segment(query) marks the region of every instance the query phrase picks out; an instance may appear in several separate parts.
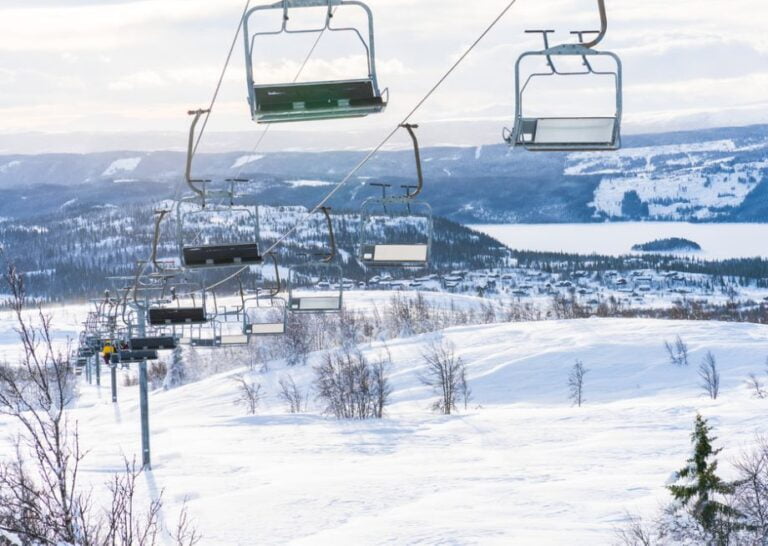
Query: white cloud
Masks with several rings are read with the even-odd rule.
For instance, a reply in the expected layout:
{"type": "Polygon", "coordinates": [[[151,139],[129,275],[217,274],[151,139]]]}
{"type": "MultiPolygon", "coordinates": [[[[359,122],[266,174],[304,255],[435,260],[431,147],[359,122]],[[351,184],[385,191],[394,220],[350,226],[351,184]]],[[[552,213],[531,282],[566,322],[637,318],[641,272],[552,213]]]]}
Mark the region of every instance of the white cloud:
{"type": "MultiPolygon", "coordinates": [[[[187,124],[186,109],[208,104],[243,5],[243,0],[119,0],[5,0],[0,3],[0,84],[3,90],[3,130],[183,131],[187,124]]],[[[755,106],[765,100],[768,36],[763,29],[768,7],[764,0],[646,0],[638,2],[609,2],[609,32],[603,45],[621,54],[625,68],[625,110],[628,129],[652,130],[726,121],[737,125],[763,119],[755,106]]],[[[329,142],[356,129],[385,132],[413,106],[509,0],[368,0],[376,16],[378,67],[381,86],[391,89],[391,103],[385,114],[354,121],[292,125],[298,147],[302,132],[321,130],[329,142]]],[[[513,65],[521,51],[539,46],[538,38],[523,34],[524,28],[556,28],[560,39],[572,39],[566,32],[572,28],[594,28],[598,22],[594,0],[551,0],[536,2],[519,1],[499,25],[418,113],[419,120],[465,120],[470,123],[509,118],[513,110],[513,65]]],[[[246,107],[242,44],[238,41],[210,126],[213,131],[255,131],[246,107]]],[[[325,35],[302,76],[305,80],[360,76],[368,71],[358,42],[334,42],[335,36],[325,35]]],[[[314,37],[293,44],[275,39],[263,47],[266,56],[257,60],[256,73],[260,81],[292,81],[314,37]]],[[[467,130],[467,145],[478,134],[467,130]]],[[[315,133],[307,133],[310,146],[316,139],[315,133]]]]}

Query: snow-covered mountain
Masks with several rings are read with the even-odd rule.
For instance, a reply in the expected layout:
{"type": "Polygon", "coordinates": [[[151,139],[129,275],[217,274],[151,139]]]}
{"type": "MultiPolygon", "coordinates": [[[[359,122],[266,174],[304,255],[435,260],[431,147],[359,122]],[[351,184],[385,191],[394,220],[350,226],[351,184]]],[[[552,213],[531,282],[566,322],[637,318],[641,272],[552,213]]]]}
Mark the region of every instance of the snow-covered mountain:
{"type": "MultiPolygon", "coordinates": [[[[767,221],[768,211],[768,125],[626,137],[624,150],[615,153],[537,154],[510,150],[504,145],[464,148],[453,147],[425,148],[422,153],[426,187],[423,195],[437,215],[464,223],[577,222],[630,219],[726,221],[767,221]]],[[[182,176],[185,159],[183,152],[108,152],[88,154],[0,155],[0,216],[26,217],[74,208],[81,210],[108,205],[119,206],[172,197],[182,176]]],[[[303,152],[257,153],[241,152],[198,155],[194,170],[198,176],[248,177],[254,182],[244,191],[261,202],[272,205],[309,205],[317,201],[363,157],[363,152],[303,152]]],[[[367,187],[368,182],[391,182],[394,192],[415,179],[412,150],[380,152],[337,196],[334,205],[355,209],[365,197],[378,194],[376,189],[367,187]]]]}

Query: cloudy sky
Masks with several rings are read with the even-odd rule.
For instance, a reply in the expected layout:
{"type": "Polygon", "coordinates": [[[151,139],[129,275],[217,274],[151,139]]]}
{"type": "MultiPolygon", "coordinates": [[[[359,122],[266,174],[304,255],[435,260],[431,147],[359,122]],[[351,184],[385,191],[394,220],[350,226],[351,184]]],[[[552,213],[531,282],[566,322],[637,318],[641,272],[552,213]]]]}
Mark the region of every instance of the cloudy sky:
{"type": "MultiPolygon", "coordinates": [[[[187,126],[186,109],[205,105],[210,99],[245,0],[4,0],[0,1],[0,150],[14,151],[14,140],[53,149],[68,134],[124,135],[121,148],[172,147],[187,126]],[[59,140],[44,139],[52,132],[59,140]]],[[[768,122],[768,4],[763,0],[608,0],[610,28],[601,48],[619,53],[625,65],[625,132],[643,132],[768,122]]],[[[410,109],[509,0],[368,0],[376,16],[378,61],[381,85],[391,90],[391,106],[385,114],[358,120],[313,123],[276,128],[269,147],[336,148],[371,146],[410,109]]],[[[476,144],[498,142],[501,128],[510,121],[513,110],[513,64],[520,52],[539,46],[535,39],[522,33],[525,28],[556,28],[562,41],[569,39],[567,30],[598,26],[596,0],[519,0],[506,17],[415,118],[427,129],[427,144],[476,144]]],[[[209,149],[241,148],[262,129],[249,120],[241,45],[239,41],[210,126],[209,149]]],[[[325,36],[305,73],[306,78],[360,76],[361,49],[353,39],[325,36]]],[[[257,73],[264,81],[291,80],[311,42],[309,38],[262,40],[258,46],[257,73]]],[[[291,22],[309,24],[313,9],[291,22]]],[[[261,20],[265,29],[275,22],[272,17],[261,20]]],[[[89,144],[99,150],[98,137],[89,144]]]]}

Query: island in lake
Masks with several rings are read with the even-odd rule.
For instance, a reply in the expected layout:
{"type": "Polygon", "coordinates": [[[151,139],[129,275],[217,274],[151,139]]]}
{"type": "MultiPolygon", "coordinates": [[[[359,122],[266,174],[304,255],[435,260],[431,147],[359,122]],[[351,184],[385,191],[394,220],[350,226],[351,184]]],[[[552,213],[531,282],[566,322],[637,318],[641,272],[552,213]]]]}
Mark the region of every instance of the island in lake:
{"type": "Polygon", "coordinates": [[[641,244],[632,245],[632,251],[647,252],[694,252],[701,251],[701,247],[697,242],[682,238],[664,238],[641,244]]]}

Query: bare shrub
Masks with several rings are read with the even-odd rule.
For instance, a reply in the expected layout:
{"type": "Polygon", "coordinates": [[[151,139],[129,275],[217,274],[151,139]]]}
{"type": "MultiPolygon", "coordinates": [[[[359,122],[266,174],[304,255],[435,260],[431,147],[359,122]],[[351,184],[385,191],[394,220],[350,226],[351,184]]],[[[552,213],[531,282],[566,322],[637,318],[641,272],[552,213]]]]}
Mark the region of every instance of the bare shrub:
{"type": "Polygon", "coordinates": [[[752,397],[760,399],[764,399],[768,396],[768,392],[766,391],[763,383],[759,377],[755,373],[750,373],[747,380],[747,384],[748,388],[752,391],[752,397]]]}
{"type": "Polygon", "coordinates": [[[584,401],[584,379],[589,370],[585,369],[583,362],[577,360],[571,370],[568,377],[569,397],[573,404],[579,407],[581,407],[584,401]]]}
{"type": "Polygon", "coordinates": [[[245,407],[248,414],[255,415],[257,407],[263,397],[261,385],[248,378],[244,375],[239,375],[234,378],[238,386],[238,396],[235,402],[237,405],[245,407]]]}
{"type": "Polygon", "coordinates": [[[701,380],[700,386],[709,397],[714,400],[718,398],[720,387],[720,375],[717,369],[717,365],[716,360],[712,352],[708,351],[699,367],[699,376],[701,380]]]}
{"type": "MultiPolygon", "coordinates": [[[[110,494],[107,507],[93,505],[90,491],[80,487],[80,467],[86,455],[81,448],[77,424],[70,425],[66,411],[76,395],[69,382],[74,378],[68,361],[53,349],[50,319],[38,311],[38,326],[27,321],[22,314],[25,300],[23,278],[10,266],[6,279],[12,294],[12,304],[24,353],[17,367],[0,366],[0,413],[9,416],[20,426],[21,432],[15,443],[14,456],[0,463],[0,530],[10,542],[28,545],[59,544],[131,546],[155,544],[163,530],[157,518],[162,505],[161,497],[150,502],[145,513],[135,503],[136,481],[141,471],[125,460],[125,472],[115,474],[106,487],[110,494]]],[[[197,537],[188,519],[181,524],[187,536],[197,537]]],[[[178,544],[185,546],[194,544],[183,539],[178,544]]]]}
{"type": "Polygon", "coordinates": [[[301,390],[296,384],[292,376],[289,374],[279,379],[280,392],[278,394],[278,398],[286,404],[289,412],[293,414],[302,413],[307,410],[308,395],[303,394],[301,390]]]}
{"type": "Polygon", "coordinates": [[[382,418],[391,392],[386,365],[381,363],[370,364],[361,352],[352,352],[346,348],[338,352],[325,354],[322,364],[315,368],[315,387],[318,397],[323,403],[325,413],[333,415],[338,419],[357,419],[382,418]]]}
{"type": "Polygon", "coordinates": [[[683,367],[689,365],[689,351],[688,347],[679,335],[678,335],[673,343],[665,341],[664,345],[669,357],[671,363],[676,366],[683,367]]]}
{"type": "Polygon", "coordinates": [[[756,544],[768,544],[768,443],[765,439],[761,439],[756,450],[744,454],[734,463],[739,473],[739,479],[736,483],[736,504],[739,510],[744,516],[747,528],[753,531],[756,539],[756,544]]]}
{"type": "Polygon", "coordinates": [[[467,393],[467,401],[469,394],[464,361],[455,354],[455,349],[452,343],[442,340],[432,343],[422,355],[423,360],[426,366],[426,371],[418,377],[422,383],[432,388],[438,398],[433,404],[433,409],[449,416],[456,408],[456,403],[463,390],[467,393]]]}
{"type": "Polygon", "coordinates": [[[615,529],[619,546],[653,546],[655,543],[653,539],[654,533],[652,529],[639,517],[630,513],[626,514],[627,522],[623,527],[615,529]]]}

